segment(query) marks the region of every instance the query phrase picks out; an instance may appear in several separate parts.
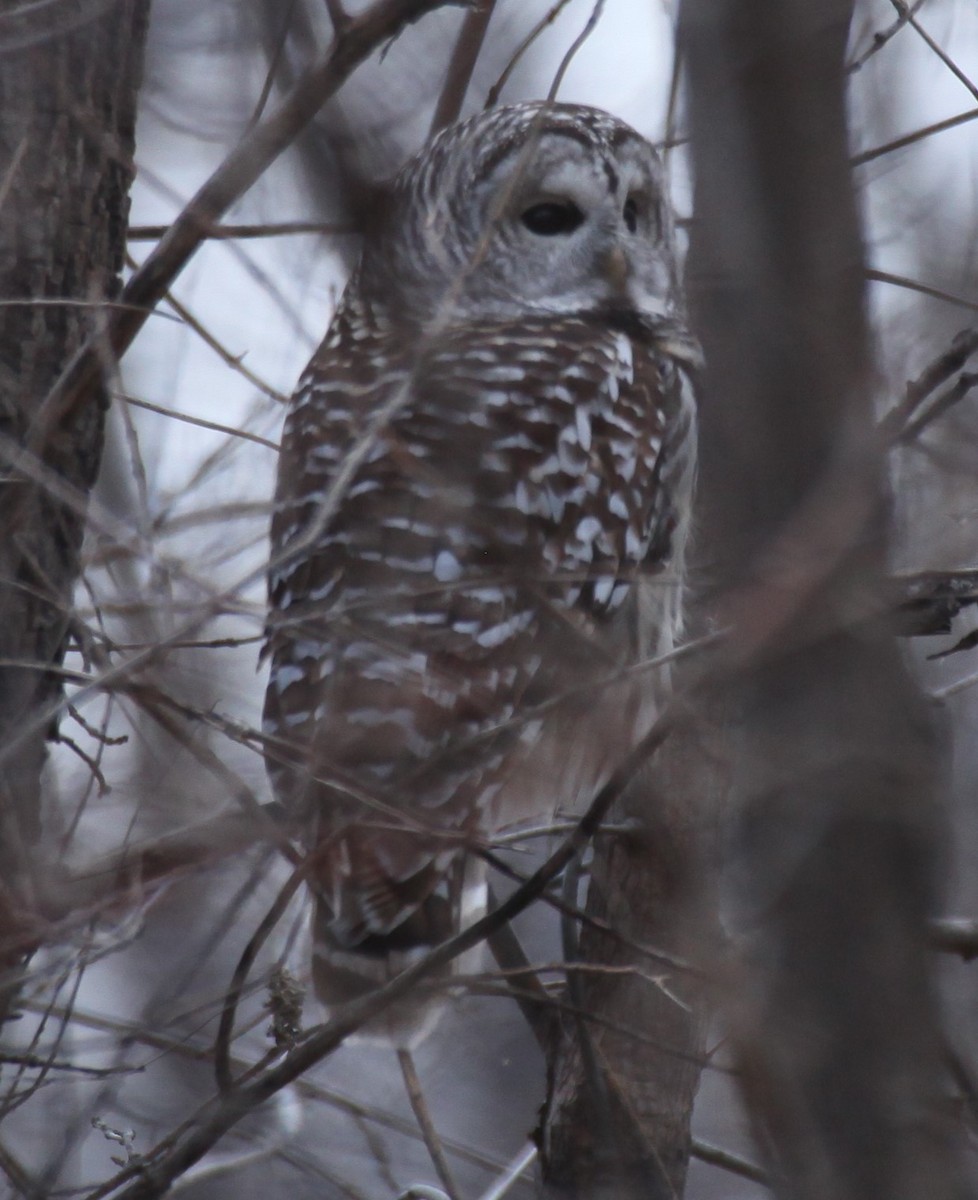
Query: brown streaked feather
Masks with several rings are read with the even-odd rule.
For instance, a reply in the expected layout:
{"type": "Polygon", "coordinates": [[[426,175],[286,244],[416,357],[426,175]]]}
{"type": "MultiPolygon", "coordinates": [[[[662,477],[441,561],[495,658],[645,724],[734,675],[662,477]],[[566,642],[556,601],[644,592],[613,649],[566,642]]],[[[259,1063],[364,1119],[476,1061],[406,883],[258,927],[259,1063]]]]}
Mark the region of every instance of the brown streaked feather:
{"type": "Polygon", "coordinates": [[[608,669],[634,641],[632,606],[625,602],[639,573],[654,573],[667,559],[674,512],[661,480],[664,435],[680,413],[679,378],[671,360],[648,353],[655,330],[641,325],[627,332],[611,328],[605,314],[470,325],[437,341],[413,365],[391,359],[389,330],[372,331],[388,352],[388,367],[368,387],[357,383],[357,365],[372,352],[368,317],[343,312],[304,377],[285,431],[273,533],[272,609],[268,645],[273,665],[265,719],[270,733],[292,745],[301,769],[286,772],[293,801],[315,810],[319,839],[369,821],[350,870],[323,869],[322,892],[347,940],[358,927],[364,938],[391,929],[418,907],[433,857],[440,857],[437,834],[492,825],[487,811],[504,783],[498,772],[507,753],[526,759],[514,716],[555,692],[608,669]],[[367,413],[406,384],[406,401],[352,480],[334,515],[317,530],[318,506],[367,413]],[[389,806],[433,830],[434,838],[375,827],[361,807],[327,785],[334,769],[353,772],[389,806]],[[561,364],[567,344],[582,348],[575,362],[561,364]],[[506,723],[507,731],[494,738],[479,735],[506,723]],[[383,847],[399,867],[382,868],[383,847]],[[350,922],[353,910],[380,915],[350,922]],[[335,335],[345,329],[360,333],[351,341],[335,335]],[[617,617],[625,627],[608,639],[617,617]]]}

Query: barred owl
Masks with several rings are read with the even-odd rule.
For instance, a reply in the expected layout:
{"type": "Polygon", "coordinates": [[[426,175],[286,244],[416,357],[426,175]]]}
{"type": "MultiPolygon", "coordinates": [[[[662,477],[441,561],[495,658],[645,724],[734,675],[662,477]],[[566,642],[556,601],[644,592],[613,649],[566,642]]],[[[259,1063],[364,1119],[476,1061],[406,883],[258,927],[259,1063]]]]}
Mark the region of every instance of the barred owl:
{"type": "Polygon", "coordinates": [[[530,103],[495,109],[446,129],[396,176],[379,230],[368,242],[323,342],[299,383],[285,424],[273,518],[267,651],[271,667],[264,717],[269,770],[275,790],[303,831],[313,897],[313,978],[327,1005],[358,995],[477,915],[485,880],[474,850],[505,825],[547,817],[590,797],[650,723],[662,688],[654,673],[621,669],[671,646],[677,621],[694,452],[691,368],[695,358],[677,294],[672,220],[655,151],[633,129],[601,111],[576,105],[530,103]]]}

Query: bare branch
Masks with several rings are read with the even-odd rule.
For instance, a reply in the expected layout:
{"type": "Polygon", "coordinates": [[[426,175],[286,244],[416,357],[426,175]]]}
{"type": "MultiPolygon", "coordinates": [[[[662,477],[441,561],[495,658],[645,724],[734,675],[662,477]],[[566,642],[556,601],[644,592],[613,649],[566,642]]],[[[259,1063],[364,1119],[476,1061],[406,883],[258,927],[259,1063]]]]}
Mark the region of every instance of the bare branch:
{"type": "Polygon", "coordinates": [[[978,329],[966,329],[956,334],[949,348],[937,356],[915,380],[908,382],[903,401],[895,406],[880,422],[879,428],[884,437],[900,442],[912,440],[924,427],[949,407],[949,402],[940,398],[921,412],[925,402],[938,387],[963,369],[968,360],[978,349],[978,329]],[[933,411],[940,404],[939,411],[933,411]]]}
{"type": "Polygon", "coordinates": [[[865,272],[867,280],[890,284],[923,294],[978,313],[978,302],[955,295],[946,291],[903,276],[893,274],[876,269],[870,268],[865,272]]]}
{"type": "Polygon", "coordinates": [[[938,122],[928,125],[885,144],[852,156],[851,165],[855,167],[861,166],[890,153],[916,143],[936,134],[978,119],[978,107],[938,122]]]}
{"type": "Polygon", "coordinates": [[[115,4],[118,0],[28,0],[18,5],[8,7],[0,16],[0,55],[22,50],[90,23],[115,4]]]}
{"type": "MultiPolygon", "coordinates": [[[[846,70],[850,74],[859,71],[866,62],[886,46],[891,39],[908,23],[909,15],[900,14],[890,26],[874,35],[868,48],[848,64],[846,70]]],[[[908,13],[917,13],[925,0],[916,0],[908,13]]]]}
{"type": "Polygon", "coordinates": [[[416,1118],[437,1175],[445,1189],[449,1200],[460,1200],[460,1194],[451,1173],[440,1138],[435,1127],[424,1095],[411,1052],[406,1047],[400,1047],[397,1052],[398,1061],[412,1110],[416,1118]]]}
{"type": "MultiPolygon", "coordinates": [[[[201,1158],[241,1118],[336,1049],[351,1034],[411,992],[416,985],[477,944],[535,900],[585,846],[616,799],[640,765],[656,751],[681,718],[678,709],[672,708],[660,719],[599,792],[578,825],[530,879],[502,902],[498,908],[412,964],[387,984],[347,1005],[325,1025],[314,1031],[281,1062],[253,1081],[206,1105],[196,1118],[173,1136],[186,1134],[172,1146],[148,1156],[139,1172],[143,1176],[120,1193],[117,1200],[146,1200],[147,1196],[161,1195],[177,1177],[201,1158]]],[[[127,1169],[88,1196],[88,1200],[109,1196],[137,1172],[127,1169]]]]}
{"type": "Polygon", "coordinates": [[[127,395],[118,394],[117,398],[122,400],[127,404],[188,424],[226,434],[231,437],[243,439],[265,447],[277,453],[279,448],[277,443],[245,430],[187,414],[127,395]]]}
{"type": "MultiPolygon", "coordinates": [[[[966,1194],[960,1140],[943,1109],[941,1041],[924,928],[936,881],[941,748],[925,698],[878,615],[886,606],[887,505],[883,453],[873,410],[871,341],[866,321],[859,205],[853,188],[844,72],[852,5],[848,0],[683,0],[696,199],[690,270],[707,366],[701,430],[701,488],[714,587],[732,589],[714,606],[754,665],[730,697],[737,719],[737,766],[728,798],[737,927],[749,934],[729,1001],[741,1086],[778,1195],[810,1198],[955,1197],[966,1194]]],[[[923,136],[921,132],[855,158],[864,162],[923,136]]]]}
{"type": "Polygon", "coordinates": [[[943,635],[951,632],[953,620],[966,608],[978,604],[978,569],[964,569],[947,572],[927,572],[906,576],[897,576],[894,582],[901,596],[896,607],[897,631],[905,636],[920,636],[943,635]]]}
{"type": "MultiPolygon", "coordinates": [[[[523,1016],[542,1050],[546,1052],[550,1049],[555,1030],[553,1014],[547,1006],[548,992],[540,980],[538,972],[530,962],[511,924],[507,923],[502,925],[488,936],[487,943],[496,962],[505,975],[509,973],[519,973],[521,987],[514,989],[514,996],[523,1016]]],[[[498,907],[498,899],[490,887],[489,894],[489,907],[491,912],[498,907]]]]}
{"type": "Polygon", "coordinates": [[[576,55],[593,33],[603,13],[605,5],[605,0],[596,0],[589,18],[581,32],[568,49],[560,63],[548,93],[547,99],[551,101],[555,100],[567,71],[576,55]]]}
{"type": "Polygon", "coordinates": [[[290,28],[296,12],[298,0],[287,0],[287,5],[269,59],[260,93],[247,127],[252,127],[258,123],[264,113],[271,95],[277,73],[288,41],[290,28]]]}
{"type": "Polygon", "coordinates": [[[505,85],[516,67],[526,52],[543,31],[554,22],[559,15],[570,2],[570,0],[556,0],[556,2],[531,30],[516,49],[500,76],[488,92],[485,107],[487,109],[495,106],[505,85]]]}
{"type": "Polygon", "coordinates": [[[538,1154],[536,1146],[531,1144],[526,1146],[493,1184],[482,1195],[478,1200],[501,1200],[516,1182],[523,1173],[534,1161],[538,1154]]]}
{"type": "MultiPolygon", "coordinates": [[[[60,1021],[71,1022],[83,1028],[109,1034],[119,1041],[152,1048],[155,1052],[179,1057],[195,1063],[213,1061],[213,1042],[199,1043],[182,1036],[171,1036],[149,1028],[143,1023],[135,1023],[101,1016],[76,1009],[70,1015],[63,1006],[50,1006],[51,1015],[60,1021]]],[[[354,1099],[334,1089],[323,1087],[306,1078],[300,1078],[293,1085],[304,1098],[333,1107],[360,1122],[365,1122],[413,1140],[422,1140],[414,1121],[354,1099]]],[[[488,1171],[498,1171],[498,1162],[492,1157],[452,1139],[443,1138],[444,1145],[457,1158],[488,1171]]],[[[36,1013],[40,1011],[40,1006],[28,1000],[22,1006],[25,1011],[36,1013]]],[[[247,1069],[246,1063],[233,1059],[233,1067],[243,1072],[247,1069]]],[[[145,1067],[137,1066],[132,1069],[141,1072],[145,1067]]]]}
{"type": "Polygon", "coordinates": [[[691,1147],[691,1155],[701,1161],[728,1171],[741,1177],[766,1185],[770,1184],[769,1174],[761,1168],[731,1152],[694,1138],[691,1147]]]}
{"type": "MultiPolygon", "coordinates": [[[[349,226],[334,223],[296,220],[292,221],[251,224],[215,224],[202,237],[208,240],[258,239],[296,235],[316,234],[328,236],[357,236],[360,231],[349,226]]],[[[158,241],[170,231],[172,224],[130,226],[127,232],[127,241],[158,241]]]]}
{"type": "Polygon", "coordinates": [[[978,88],[939,45],[932,38],[922,27],[917,20],[914,12],[910,10],[903,0],[890,0],[900,17],[908,22],[926,44],[956,78],[964,85],[974,98],[978,101],[978,88]]]}
{"type": "Polygon", "coordinates": [[[283,404],[287,403],[289,398],[266,382],[244,365],[242,355],[236,355],[231,352],[212,334],[204,326],[169,290],[164,297],[165,301],[190,329],[229,366],[265,395],[283,404]]]}
{"type": "Polygon", "coordinates": [[[31,1176],[26,1169],[6,1146],[0,1143],[0,1168],[6,1176],[18,1197],[22,1197],[26,1200],[44,1200],[44,1192],[39,1185],[31,1176]]]}
{"type": "MultiPolygon", "coordinates": [[[[249,132],[186,206],[123,291],[122,302],[134,308],[113,314],[105,333],[113,354],[123,354],[172,283],[228,208],[248,190],[269,166],[286,149],[361,62],[404,27],[434,9],[443,6],[447,0],[378,0],[364,12],[348,22],[338,33],[324,60],[308,70],[276,112],[249,132]]],[[[95,345],[89,341],[71,362],[38,410],[28,448],[45,455],[49,432],[71,412],[101,375],[101,361],[95,345]]]]}
{"type": "Polygon", "coordinates": [[[925,410],[907,424],[900,434],[898,439],[902,444],[913,443],[923,431],[936,420],[948,412],[969,394],[978,384],[978,373],[962,373],[957,380],[941,392],[925,410]]]}
{"type": "Polygon", "coordinates": [[[293,871],[241,954],[223,1005],[214,1051],[215,1075],[219,1091],[225,1093],[229,1092],[233,1085],[230,1049],[237,1005],[242,995],[247,978],[260,950],[284,914],[299,887],[308,877],[309,862],[301,862],[293,871]]]}
{"type": "Polygon", "coordinates": [[[433,115],[429,136],[457,120],[462,110],[465,98],[495,7],[496,0],[478,0],[466,14],[447,70],[445,80],[433,115]]]}

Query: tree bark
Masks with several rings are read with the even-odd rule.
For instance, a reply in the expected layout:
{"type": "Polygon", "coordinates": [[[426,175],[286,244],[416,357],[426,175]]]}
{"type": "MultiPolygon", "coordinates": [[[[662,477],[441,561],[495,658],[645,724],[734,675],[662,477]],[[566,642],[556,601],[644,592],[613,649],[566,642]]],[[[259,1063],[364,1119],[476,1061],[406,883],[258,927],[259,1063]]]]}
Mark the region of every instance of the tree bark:
{"type": "MultiPolygon", "coordinates": [[[[38,430],[31,428],[42,402],[70,358],[102,325],[105,303],[119,294],[133,165],[135,111],[148,13],[148,0],[120,0],[78,12],[60,34],[56,25],[0,46],[0,411],[3,527],[0,531],[0,1022],[14,999],[23,952],[4,945],[15,914],[30,910],[38,882],[37,848],[43,824],[41,778],[47,740],[56,736],[60,681],[48,668],[60,665],[67,644],[88,493],[99,467],[107,392],[102,382],[45,434],[44,446],[27,445],[38,430]]],[[[0,15],[18,6],[0,2],[0,15]]]]}
{"type": "Polygon", "coordinates": [[[715,847],[716,779],[699,730],[676,729],[609,818],[611,824],[627,823],[633,831],[600,838],[595,846],[586,907],[587,915],[615,930],[617,937],[594,925],[584,926],[575,958],[594,970],[575,977],[566,998],[589,1015],[584,1020],[564,1013],[557,1025],[541,1133],[545,1177],[553,1194],[599,1200],[670,1200],[683,1192],[690,1151],[690,1123],[707,1035],[707,990],[701,964],[707,944],[716,945],[709,863],[715,847]],[[667,959],[639,952],[637,946],[666,952],[667,959]],[[690,970],[677,966],[676,959],[688,961],[690,970]]]}
{"type": "Polygon", "coordinates": [[[734,834],[730,870],[740,951],[728,999],[745,1098],[779,1195],[804,1200],[904,1200],[964,1196],[960,1156],[942,1109],[942,1049],[924,921],[935,905],[942,758],[930,713],[882,619],[888,533],[884,454],[874,429],[873,372],[863,294],[864,261],[847,145],[844,55],[851,12],[847,0],[683,0],[680,40],[687,60],[696,191],[690,290],[708,368],[700,434],[705,514],[701,536],[712,550],[719,620],[734,630],[735,652],[746,667],[731,699],[739,720],[731,735],[735,774],[730,801],[734,834]]]}

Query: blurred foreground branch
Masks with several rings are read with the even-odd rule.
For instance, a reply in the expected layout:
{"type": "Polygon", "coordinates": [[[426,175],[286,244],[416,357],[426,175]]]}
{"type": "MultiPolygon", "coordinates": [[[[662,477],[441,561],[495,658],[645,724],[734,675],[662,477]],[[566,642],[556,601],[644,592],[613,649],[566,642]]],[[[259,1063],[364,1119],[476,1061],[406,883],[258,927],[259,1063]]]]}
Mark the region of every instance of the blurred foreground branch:
{"type": "Polygon", "coordinates": [[[871,365],[863,298],[864,265],[847,145],[844,56],[851,13],[845,0],[818,5],[802,0],[684,0],[681,32],[689,70],[697,213],[691,256],[693,293],[708,372],[702,419],[703,533],[721,611],[753,666],[731,691],[733,861],[730,865],[741,948],[728,999],[745,1099],[778,1195],[819,1200],[964,1196],[959,1156],[942,1111],[942,1050],[927,947],[927,918],[934,908],[942,762],[928,707],[909,677],[891,633],[866,615],[884,608],[887,514],[883,440],[874,427],[871,365]]]}

